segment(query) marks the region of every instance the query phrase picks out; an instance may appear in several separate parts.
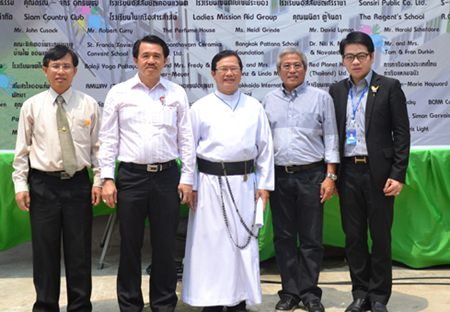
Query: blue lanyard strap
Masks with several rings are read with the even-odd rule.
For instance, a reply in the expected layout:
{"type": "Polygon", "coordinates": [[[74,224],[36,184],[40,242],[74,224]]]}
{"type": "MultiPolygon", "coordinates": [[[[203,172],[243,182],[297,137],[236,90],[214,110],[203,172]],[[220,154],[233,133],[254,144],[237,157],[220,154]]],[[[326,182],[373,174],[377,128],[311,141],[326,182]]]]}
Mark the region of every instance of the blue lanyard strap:
{"type": "Polygon", "coordinates": [[[352,120],[356,120],[355,119],[356,112],[359,106],[360,105],[363,98],[368,89],[368,86],[366,86],[363,90],[356,104],[356,106],[354,102],[353,89],[354,88],[350,88],[350,96],[352,104],[352,120]]]}

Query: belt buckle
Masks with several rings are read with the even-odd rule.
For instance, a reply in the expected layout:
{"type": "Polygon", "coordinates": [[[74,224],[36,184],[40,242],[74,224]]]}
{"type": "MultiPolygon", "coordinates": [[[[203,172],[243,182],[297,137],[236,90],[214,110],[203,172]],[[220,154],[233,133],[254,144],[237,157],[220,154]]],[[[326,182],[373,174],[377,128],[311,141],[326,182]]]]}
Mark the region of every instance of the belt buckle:
{"type": "Polygon", "coordinates": [[[147,172],[155,173],[161,171],[161,165],[157,164],[148,164],[147,167],[147,172]]]}
{"type": "Polygon", "coordinates": [[[291,174],[295,172],[290,170],[289,171],[289,167],[291,166],[284,166],[285,172],[289,174],[291,174]]]}
{"type": "Polygon", "coordinates": [[[67,172],[63,171],[60,173],[60,179],[62,180],[66,180],[71,178],[73,176],[70,176],[67,172]]]}
{"type": "Polygon", "coordinates": [[[354,163],[357,164],[367,164],[367,160],[365,156],[360,157],[356,156],[354,158],[354,163]]]}

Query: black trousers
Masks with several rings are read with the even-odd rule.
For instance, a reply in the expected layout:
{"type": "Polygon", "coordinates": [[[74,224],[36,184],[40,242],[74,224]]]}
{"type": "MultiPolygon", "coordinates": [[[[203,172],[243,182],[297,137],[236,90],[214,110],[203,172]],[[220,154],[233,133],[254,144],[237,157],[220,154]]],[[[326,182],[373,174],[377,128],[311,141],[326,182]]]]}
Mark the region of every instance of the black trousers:
{"type": "Polygon", "coordinates": [[[148,216],[150,227],[150,236],[152,248],[152,265],[150,283],[150,305],[153,312],[174,312],[177,301],[176,290],[177,277],[175,262],[175,252],[176,234],[179,217],[179,200],[177,187],[180,179],[180,174],[176,165],[160,172],[152,173],[119,165],[119,169],[117,182],[118,188],[118,216],[121,240],[119,270],[117,280],[117,289],[120,311],[127,312],[142,311],[144,305],[141,287],[142,270],[141,265],[141,251],[143,243],[145,220],[148,216]]]}
{"type": "Polygon", "coordinates": [[[68,302],[67,311],[71,312],[78,311],[92,311],[92,306],[90,300],[92,286],[91,277],[91,248],[92,226],[91,185],[86,169],[69,180],[62,180],[57,177],[47,175],[39,171],[31,170],[29,179],[31,203],[30,208],[30,216],[32,235],[33,265],[33,279],[36,291],[36,300],[33,307],[33,312],[59,312],[60,281],[61,241],[63,246],[68,302]]]}
{"type": "Polygon", "coordinates": [[[286,293],[301,299],[305,304],[312,300],[321,298],[322,290],[317,286],[323,255],[322,235],[323,221],[323,206],[320,202],[320,186],[325,176],[325,166],[292,173],[288,173],[278,168],[275,173],[275,190],[271,194],[270,202],[271,206],[276,258],[281,277],[282,285],[281,293],[286,293]],[[297,252],[297,245],[299,241],[299,252],[297,252]]]}
{"type": "Polygon", "coordinates": [[[352,293],[354,298],[368,298],[372,301],[378,301],[386,304],[390,298],[392,285],[391,240],[391,230],[393,219],[394,196],[386,197],[382,191],[374,187],[370,174],[368,165],[356,164],[344,160],[341,165],[338,189],[339,189],[342,221],[346,241],[345,245],[346,255],[349,266],[352,283],[352,293]],[[369,249],[368,240],[368,230],[372,241],[372,245],[369,249]]]}

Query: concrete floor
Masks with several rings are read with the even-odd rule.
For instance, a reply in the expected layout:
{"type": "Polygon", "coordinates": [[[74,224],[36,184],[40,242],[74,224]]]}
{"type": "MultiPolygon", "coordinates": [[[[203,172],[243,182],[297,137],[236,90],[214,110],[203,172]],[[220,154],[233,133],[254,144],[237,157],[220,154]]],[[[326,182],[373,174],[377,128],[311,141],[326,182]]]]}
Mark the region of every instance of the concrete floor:
{"type": "MultiPolygon", "coordinates": [[[[441,311],[450,311],[450,267],[443,267],[419,270],[414,270],[400,266],[395,266],[393,272],[394,282],[393,293],[388,306],[390,312],[441,311]]],[[[31,245],[26,243],[6,251],[0,252],[0,312],[17,312],[30,311],[35,297],[32,278],[31,245]]],[[[118,311],[115,286],[118,258],[119,240],[117,228],[114,232],[105,260],[105,265],[103,269],[98,269],[98,262],[101,252],[99,244],[108,217],[96,217],[94,223],[93,262],[93,286],[92,299],[94,311],[109,312],[118,311]]],[[[351,299],[348,269],[339,253],[333,253],[333,258],[328,252],[320,278],[320,285],[323,291],[323,303],[327,312],[344,311],[351,299]]],[[[263,297],[262,306],[249,307],[249,311],[274,311],[274,307],[278,299],[277,292],[280,287],[280,281],[274,259],[261,263],[261,274],[263,297]]],[[[147,236],[147,243],[143,253],[143,293],[146,300],[146,307],[143,311],[150,311],[148,304],[148,277],[145,271],[146,264],[150,262],[150,253],[147,236]]],[[[65,281],[62,277],[60,305],[62,311],[66,311],[66,302],[65,281]]],[[[180,300],[176,311],[185,312],[199,311],[202,309],[186,306],[180,300]]],[[[179,282],[178,289],[178,295],[181,287],[179,282]]],[[[304,311],[297,308],[297,312],[304,311]]]]}

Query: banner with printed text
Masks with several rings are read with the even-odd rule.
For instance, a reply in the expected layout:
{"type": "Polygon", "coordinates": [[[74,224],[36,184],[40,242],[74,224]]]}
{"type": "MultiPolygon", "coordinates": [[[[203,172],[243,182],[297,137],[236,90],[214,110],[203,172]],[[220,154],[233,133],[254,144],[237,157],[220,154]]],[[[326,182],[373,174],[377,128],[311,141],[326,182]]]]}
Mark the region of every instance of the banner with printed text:
{"type": "Polygon", "coordinates": [[[155,1],[144,0],[0,0],[0,150],[14,149],[21,105],[29,97],[49,87],[41,69],[43,53],[56,44],[69,44],[81,58],[73,86],[91,95],[102,105],[110,86],[130,78],[136,72],[131,51],[134,41],[148,34],[158,35],[168,43],[171,52],[164,76],[184,86],[192,103],[215,89],[210,72],[210,61],[217,52],[226,49],[238,50],[244,64],[242,90],[261,100],[269,90],[281,86],[276,67],[277,53],[285,46],[297,46],[308,56],[307,84],[327,90],[330,84],[347,76],[338,51],[339,42],[349,31],[360,30],[369,34],[375,43],[376,53],[373,69],[378,73],[400,79],[406,94],[411,127],[412,142],[414,146],[429,146],[450,145],[450,56],[450,0],[293,0],[289,1],[237,0],[155,1]]]}

